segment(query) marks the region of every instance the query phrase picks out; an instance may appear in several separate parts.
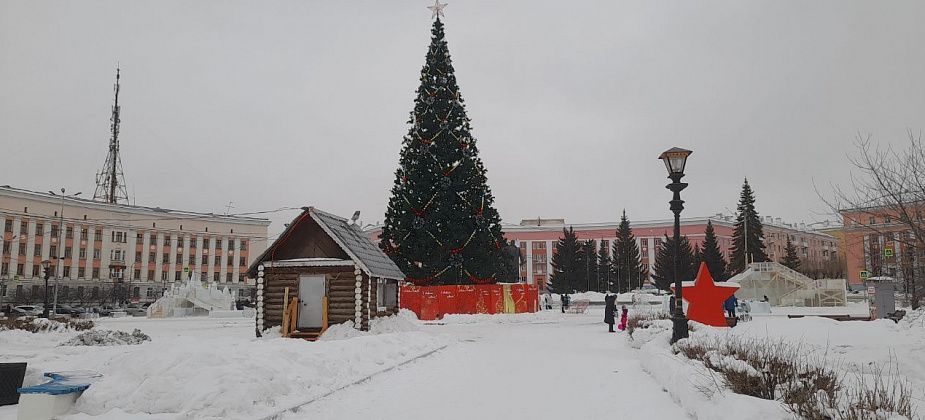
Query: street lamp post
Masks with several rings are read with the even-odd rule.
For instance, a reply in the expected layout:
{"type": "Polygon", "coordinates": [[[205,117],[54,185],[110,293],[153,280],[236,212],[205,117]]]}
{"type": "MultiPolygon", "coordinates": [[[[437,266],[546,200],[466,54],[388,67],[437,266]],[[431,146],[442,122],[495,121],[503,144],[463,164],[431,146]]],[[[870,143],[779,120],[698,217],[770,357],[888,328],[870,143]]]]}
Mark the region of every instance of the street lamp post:
{"type": "Polygon", "coordinates": [[[673,192],[673,198],[670,202],[670,208],[674,215],[674,228],[673,271],[675,278],[675,307],[672,315],[673,331],[671,343],[675,343],[679,340],[688,337],[688,321],[683,311],[682,296],[682,279],[679,272],[680,238],[680,214],[683,209],[683,201],[680,197],[680,193],[689,184],[680,182],[683,176],[687,158],[693,151],[674,147],[662,153],[659,157],[665,164],[669,174],[668,177],[672,182],[665,187],[673,192]]]}
{"type": "MultiPolygon", "coordinates": [[[[65,245],[65,230],[63,213],[64,211],[64,198],[72,198],[81,195],[81,191],[67,196],[65,188],[60,188],[60,194],[55,193],[54,191],[49,191],[50,194],[61,197],[60,203],[59,222],[57,251],[55,256],[50,256],[57,260],[53,304],[53,313],[57,314],[57,299],[59,288],[59,280],[63,275],[63,271],[58,273],[58,267],[63,270],[63,263],[62,252],[65,245]]],[[[47,277],[46,279],[46,296],[47,294],[47,277]]]]}
{"type": "Polygon", "coordinates": [[[44,293],[43,314],[43,318],[49,318],[48,292],[48,282],[50,275],[50,269],[51,261],[46,259],[41,262],[44,272],[44,293]]]}

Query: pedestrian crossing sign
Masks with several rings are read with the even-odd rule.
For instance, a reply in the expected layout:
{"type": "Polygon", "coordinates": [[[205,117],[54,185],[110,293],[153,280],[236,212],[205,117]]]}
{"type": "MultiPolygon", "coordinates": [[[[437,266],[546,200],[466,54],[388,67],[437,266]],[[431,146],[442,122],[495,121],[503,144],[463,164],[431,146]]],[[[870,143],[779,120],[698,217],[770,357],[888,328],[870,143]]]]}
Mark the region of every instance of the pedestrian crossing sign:
{"type": "Polygon", "coordinates": [[[884,256],[887,257],[892,257],[894,256],[894,252],[892,248],[885,248],[883,251],[884,256]]]}
{"type": "Polygon", "coordinates": [[[861,279],[865,279],[869,278],[869,272],[865,270],[861,270],[859,274],[861,279]]]}

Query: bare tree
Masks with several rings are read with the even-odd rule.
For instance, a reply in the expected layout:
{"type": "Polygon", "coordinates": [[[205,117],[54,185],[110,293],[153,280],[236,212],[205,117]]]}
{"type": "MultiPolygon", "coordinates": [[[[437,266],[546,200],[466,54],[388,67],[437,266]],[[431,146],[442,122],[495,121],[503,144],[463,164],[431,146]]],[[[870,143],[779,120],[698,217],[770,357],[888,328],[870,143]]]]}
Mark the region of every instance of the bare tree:
{"type": "Polygon", "coordinates": [[[914,309],[918,307],[921,299],[925,293],[922,268],[925,261],[925,172],[925,145],[921,136],[909,132],[907,146],[900,150],[874,143],[869,136],[858,135],[856,142],[857,154],[848,158],[857,171],[850,178],[850,187],[832,186],[833,192],[831,197],[820,196],[833,211],[842,214],[847,234],[852,228],[870,232],[876,241],[866,240],[865,247],[869,250],[866,264],[873,266],[875,275],[881,265],[879,241],[883,240],[891,246],[896,245],[902,249],[889,258],[895,258],[900,267],[894,275],[902,281],[908,300],[914,309]]]}

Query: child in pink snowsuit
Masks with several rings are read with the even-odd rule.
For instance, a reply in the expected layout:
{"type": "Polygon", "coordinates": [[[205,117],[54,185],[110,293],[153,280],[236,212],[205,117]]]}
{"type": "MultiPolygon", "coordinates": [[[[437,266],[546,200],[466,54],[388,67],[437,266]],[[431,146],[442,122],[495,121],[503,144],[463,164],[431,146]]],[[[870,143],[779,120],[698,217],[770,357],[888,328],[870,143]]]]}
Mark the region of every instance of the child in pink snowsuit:
{"type": "Polygon", "coordinates": [[[618,330],[621,331],[625,330],[627,322],[628,312],[628,311],[625,305],[623,305],[621,311],[621,315],[620,322],[618,326],[618,330]]]}

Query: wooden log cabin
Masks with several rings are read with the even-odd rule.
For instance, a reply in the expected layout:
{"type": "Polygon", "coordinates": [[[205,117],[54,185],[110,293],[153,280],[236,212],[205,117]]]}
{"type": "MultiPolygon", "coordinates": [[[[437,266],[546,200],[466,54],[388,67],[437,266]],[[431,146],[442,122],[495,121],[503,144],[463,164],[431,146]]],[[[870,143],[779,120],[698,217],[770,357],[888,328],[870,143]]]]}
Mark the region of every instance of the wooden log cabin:
{"type": "Polygon", "coordinates": [[[371,318],[392,315],[398,311],[399,283],[405,276],[390,259],[354,224],[345,219],[307,206],[302,213],[291,222],[277,240],[258,257],[248,269],[248,277],[257,279],[257,335],[270,328],[280,326],[284,336],[314,340],[330,325],[352,321],[357,329],[368,330],[371,318]],[[297,298],[295,311],[289,307],[293,302],[292,298],[297,298]]]}

